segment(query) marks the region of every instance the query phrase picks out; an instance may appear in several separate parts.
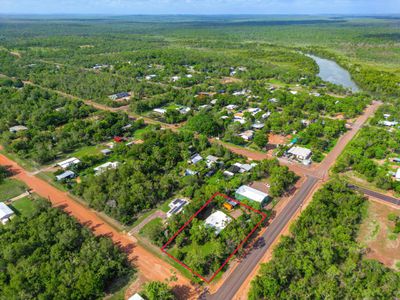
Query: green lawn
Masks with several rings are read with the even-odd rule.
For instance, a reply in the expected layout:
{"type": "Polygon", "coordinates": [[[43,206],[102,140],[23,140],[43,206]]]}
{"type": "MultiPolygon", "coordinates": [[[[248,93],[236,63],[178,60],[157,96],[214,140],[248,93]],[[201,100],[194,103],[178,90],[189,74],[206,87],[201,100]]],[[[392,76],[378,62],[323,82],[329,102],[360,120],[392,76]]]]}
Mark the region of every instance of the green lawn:
{"type": "Polygon", "coordinates": [[[97,145],[95,146],[86,146],[79,149],[70,155],[78,158],[81,158],[85,156],[96,155],[101,153],[100,150],[106,148],[106,146],[97,145]],[[99,149],[100,148],[102,149],[99,149]]]}
{"type": "Polygon", "coordinates": [[[1,184],[0,185],[0,202],[2,202],[18,196],[23,193],[27,190],[27,188],[25,184],[17,180],[8,178],[1,184]]]}
{"type": "Polygon", "coordinates": [[[16,211],[17,215],[24,215],[22,216],[30,215],[30,214],[34,209],[34,205],[33,201],[35,200],[30,196],[28,196],[15,201],[10,205],[13,210],[16,211]]]}
{"type": "Polygon", "coordinates": [[[152,231],[154,227],[160,228],[162,226],[163,220],[160,218],[155,218],[149,222],[140,230],[140,234],[145,236],[148,237],[148,233],[152,231]]]}
{"type": "Polygon", "coordinates": [[[144,135],[148,132],[152,131],[153,129],[154,128],[150,125],[143,128],[139,129],[134,132],[134,137],[137,141],[137,139],[143,140],[144,139],[144,135]]]}

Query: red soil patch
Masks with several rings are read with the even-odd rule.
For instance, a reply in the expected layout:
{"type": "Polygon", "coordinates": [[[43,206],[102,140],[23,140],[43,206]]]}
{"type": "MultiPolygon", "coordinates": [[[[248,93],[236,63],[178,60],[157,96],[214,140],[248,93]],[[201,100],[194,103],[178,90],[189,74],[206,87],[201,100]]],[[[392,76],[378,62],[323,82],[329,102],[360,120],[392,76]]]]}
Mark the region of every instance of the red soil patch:
{"type": "Polygon", "coordinates": [[[272,134],[269,134],[268,139],[269,143],[275,145],[286,144],[291,139],[291,135],[285,136],[274,134],[270,133],[272,134]]]}
{"type": "Polygon", "coordinates": [[[378,260],[388,267],[395,268],[396,261],[400,261],[400,236],[398,233],[396,239],[389,239],[389,236],[393,235],[395,237],[392,232],[394,224],[393,222],[388,220],[388,214],[393,213],[400,216],[400,208],[397,209],[375,201],[369,201],[368,214],[360,227],[359,238],[360,242],[368,247],[368,251],[366,255],[366,258],[378,260]]]}
{"type": "Polygon", "coordinates": [[[94,234],[107,236],[111,238],[122,250],[126,252],[133,265],[137,267],[140,273],[141,278],[147,280],[158,280],[163,281],[176,275],[178,280],[170,284],[186,291],[185,295],[186,299],[194,298],[196,293],[190,282],[176,271],[175,269],[166,262],[148,252],[146,249],[137,244],[137,240],[123,233],[119,232],[101,219],[94,211],[75,201],[68,194],[57,189],[45,181],[29,174],[21,167],[13,161],[0,154],[0,164],[10,166],[15,175],[14,177],[28,185],[33,191],[42,197],[48,199],[54,206],[62,209],[69,214],[77,219],[82,225],[86,226],[92,230],[94,234]]]}

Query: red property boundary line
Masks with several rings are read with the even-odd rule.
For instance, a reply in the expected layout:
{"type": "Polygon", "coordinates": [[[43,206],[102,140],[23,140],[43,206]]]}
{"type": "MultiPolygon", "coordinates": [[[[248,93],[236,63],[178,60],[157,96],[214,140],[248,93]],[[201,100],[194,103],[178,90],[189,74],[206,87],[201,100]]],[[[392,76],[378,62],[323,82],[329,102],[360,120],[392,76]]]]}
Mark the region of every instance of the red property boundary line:
{"type": "Polygon", "coordinates": [[[201,279],[206,283],[210,283],[238,251],[238,250],[242,248],[244,244],[257,229],[264,221],[267,217],[266,214],[247,205],[243,203],[224,194],[217,192],[195,213],[191,217],[167,242],[166,244],[161,247],[161,251],[166,254],[172,259],[201,279]],[[262,218],[245,238],[228,257],[224,262],[212,276],[208,281],[207,279],[193,270],[188,266],[184,263],[166,251],[166,247],[176,238],[178,234],[182,232],[188,225],[205,207],[209,205],[209,203],[213,201],[216,196],[221,196],[225,198],[235,202],[240,205],[261,215],[262,218]]]}

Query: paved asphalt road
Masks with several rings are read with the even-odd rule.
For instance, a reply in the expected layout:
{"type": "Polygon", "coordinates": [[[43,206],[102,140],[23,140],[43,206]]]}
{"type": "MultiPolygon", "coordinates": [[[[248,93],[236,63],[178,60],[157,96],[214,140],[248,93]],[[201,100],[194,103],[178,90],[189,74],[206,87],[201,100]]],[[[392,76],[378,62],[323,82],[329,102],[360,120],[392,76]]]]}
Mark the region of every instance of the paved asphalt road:
{"type": "Polygon", "coordinates": [[[296,212],[318,181],[318,179],[314,177],[307,177],[307,179],[298,191],[293,198],[283,210],[272,222],[267,228],[263,235],[259,239],[263,245],[260,247],[254,247],[251,251],[242,261],[215,294],[209,295],[205,298],[212,300],[231,300],[237,292],[243,283],[257,265],[277,237],[281,232],[292,217],[296,212]]]}
{"type": "Polygon", "coordinates": [[[368,196],[370,196],[386,202],[400,206],[400,199],[399,199],[389,196],[373,191],[357,186],[353,185],[350,184],[349,187],[357,190],[368,196]]]}

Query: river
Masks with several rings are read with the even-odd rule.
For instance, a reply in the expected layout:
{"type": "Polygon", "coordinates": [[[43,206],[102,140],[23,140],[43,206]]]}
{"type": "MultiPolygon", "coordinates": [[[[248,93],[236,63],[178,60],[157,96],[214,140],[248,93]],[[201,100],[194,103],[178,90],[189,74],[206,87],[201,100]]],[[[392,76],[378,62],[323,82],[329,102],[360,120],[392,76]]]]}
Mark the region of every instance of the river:
{"type": "Polygon", "coordinates": [[[358,92],[360,90],[356,83],[352,79],[350,73],[345,69],[340,66],[334,61],[327,59],[321,58],[315,55],[307,54],[307,56],[311,58],[318,64],[319,68],[319,72],[318,76],[325,81],[333,83],[350,89],[354,92],[358,92]]]}

